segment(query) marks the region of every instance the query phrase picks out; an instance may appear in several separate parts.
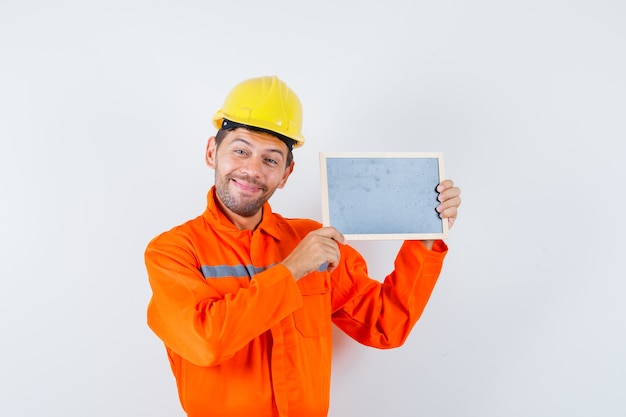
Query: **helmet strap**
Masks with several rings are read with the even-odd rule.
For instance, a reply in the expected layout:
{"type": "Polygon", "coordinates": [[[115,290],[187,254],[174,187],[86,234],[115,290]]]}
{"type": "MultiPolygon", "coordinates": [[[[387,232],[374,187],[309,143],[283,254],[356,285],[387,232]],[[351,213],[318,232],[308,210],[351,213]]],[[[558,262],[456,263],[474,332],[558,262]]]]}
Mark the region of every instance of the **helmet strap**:
{"type": "Polygon", "coordinates": [[[225,117],[222,122],[221,129],[226,130],[233,130],[239,128],[243,128],[248,130],[262,132],[267,133],[274,136],[280,140],[285,143],[289,151],[292,151],[296,142],[296,141],[288,137],[278,133],[271,130],[249,125],[243,124],[229,120],[228,121],[225,117]]]}

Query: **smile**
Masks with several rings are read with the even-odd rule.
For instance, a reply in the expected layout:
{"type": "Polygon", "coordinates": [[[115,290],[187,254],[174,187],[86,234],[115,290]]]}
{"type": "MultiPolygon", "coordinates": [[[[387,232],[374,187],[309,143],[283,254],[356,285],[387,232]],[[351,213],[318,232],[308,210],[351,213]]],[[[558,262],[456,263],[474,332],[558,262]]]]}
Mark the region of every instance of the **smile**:
{"type": "Polygon", "coordinates": [[[235,178],[231,178],[232,182],[236,185],[236,187],[242,191],[250,193],[261,192],[259,191],[264,191],[264,188],[256,184],[250,182],[235,178]]]}

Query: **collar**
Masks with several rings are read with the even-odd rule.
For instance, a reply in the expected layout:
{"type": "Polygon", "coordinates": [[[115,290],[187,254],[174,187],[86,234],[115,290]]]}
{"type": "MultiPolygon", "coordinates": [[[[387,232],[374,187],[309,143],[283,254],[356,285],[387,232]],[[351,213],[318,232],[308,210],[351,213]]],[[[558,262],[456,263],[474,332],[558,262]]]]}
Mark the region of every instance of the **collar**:
{"type": "MultiPolygon", "coordinates": [[[[227,217],[216,203],[216,197],[215,186],[212,186],[207,195],[207,207],[203,215],[204,219],[213,227],[222,231],[230,233],[248,232],[247,231],[238,229],[227,217]]],[[[280,241],[280,230],[276,216],[272,211],[270,204],[267,201],[262,208],[262,218],[257,228],[251,232],[260,231],[273,237],[280,241]]]]}

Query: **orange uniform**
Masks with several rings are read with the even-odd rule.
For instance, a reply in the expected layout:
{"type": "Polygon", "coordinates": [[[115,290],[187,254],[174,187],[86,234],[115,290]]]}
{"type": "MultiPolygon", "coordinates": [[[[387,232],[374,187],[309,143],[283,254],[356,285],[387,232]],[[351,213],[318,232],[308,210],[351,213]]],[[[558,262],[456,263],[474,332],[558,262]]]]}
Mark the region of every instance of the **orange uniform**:
{"type": "Polygon", "coordinates": [[[358,342],[379,348],[397,347],[403,343],[426,305],[440,272],[447,248],[442,241],[436,241],[433,250],[428,250],[418,241],[404,241],[395,262],[395,270],[381,283],[368,277],[366,263],[359,253],[348,245],[340,245],[341,259],[338,267],[330,274],[323,267],[296,282],[287,268],[280,264],[308,232],[322,227],[318,222],[302,219],[286,219],[272,212],[269,203],[264,204],[262,221],[254,231],[239,231],[216,206],[213,188],[208,195],[208,207],[202,215],[153,239],[146,250],[145,259],[153,295],[148,307],[148,324],[165,345],[177,384],[181,404],[189,417],[271,416],[320,417],[327,415],[329,403],[332,339],[331,321],[358,342]]]}

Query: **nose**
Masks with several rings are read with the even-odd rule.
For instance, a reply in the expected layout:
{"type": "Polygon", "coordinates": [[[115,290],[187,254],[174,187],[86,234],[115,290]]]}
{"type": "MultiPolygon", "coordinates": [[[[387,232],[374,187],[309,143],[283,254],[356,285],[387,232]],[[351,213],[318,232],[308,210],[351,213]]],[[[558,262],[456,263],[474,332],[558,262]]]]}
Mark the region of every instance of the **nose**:
{"type": "Polygon", "coordinates": [[[253,156],[246,159],[244,164],[242,165],[240,170],[244,173],[246,173],[252,177],[256,177],[259,176],[262,168],[262,159],[255,156],[253,156]]]}

